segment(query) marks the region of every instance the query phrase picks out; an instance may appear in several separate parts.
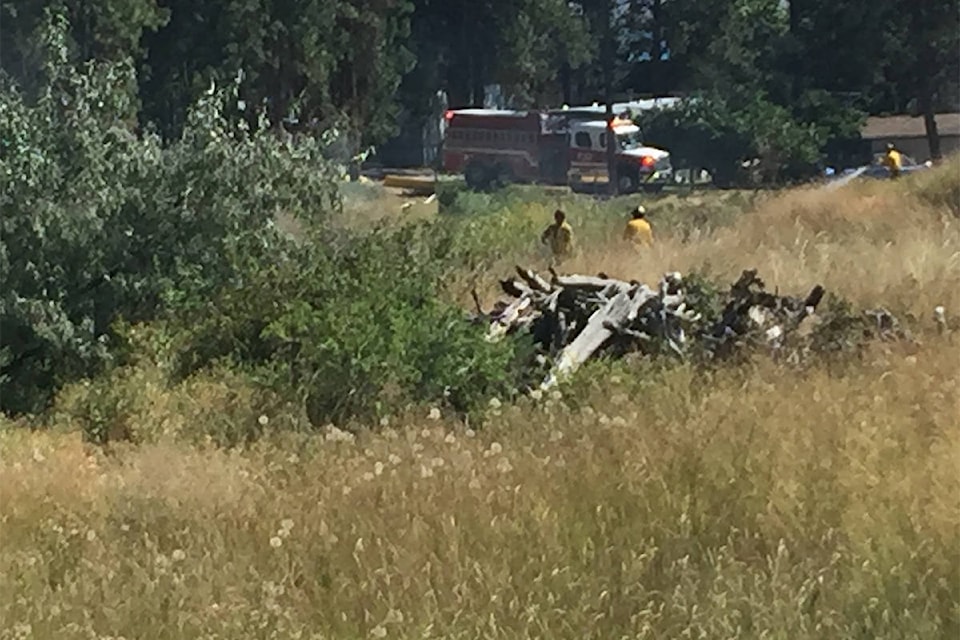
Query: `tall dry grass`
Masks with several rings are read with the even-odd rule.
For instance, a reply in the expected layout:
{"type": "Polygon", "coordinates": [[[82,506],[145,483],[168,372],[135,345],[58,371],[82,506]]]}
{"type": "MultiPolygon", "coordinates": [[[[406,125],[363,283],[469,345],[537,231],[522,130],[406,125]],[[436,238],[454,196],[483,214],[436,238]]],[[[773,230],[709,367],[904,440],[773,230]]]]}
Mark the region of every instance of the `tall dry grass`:
{"type": "Polygon", "coordinates": [[[77,437],[11,433],[4,438],[0,486],[4,517],[0,526],[0,637],[75,638],[119,636],[130,638],[364,638],[617,638],[621,637],[946,638],[958,631],[958,458],[956,341],[951,338],[912,358],[895,350],[875,352],[864,366],[840,376],[817,370],[804,375],[763,365],[710,378],[681,368],[646,386],[608,381],[588,393],[580,409],[558,402],[502,409],[496,426],[477,434],[421,416],[383,433],[352,441],[280,438],[241,453],[166,444],[139,447],[106,458],[84,447],[77,437]]]}
{"type": "MultiPolygon", "coordinates": [[[[476,433],[437,413],[407,416],[375,434],[277,435],[241,451],[194,445],[173,437],[104,454],[71,433],[0,430],[0,638],[73,638],[951,638],[960,633],[960,437],[959,334],[925,332],[921,345],[878,344],[856,362],[798,371],[763,360],[710,373],[681,367],[646,376],[598,370],[565,396],[490,408],[490,422],[476,433]]],[[[588,243],[574,268],[649,276],[710,262],[719,273],[755,266],[775,285],[802,290],[818,281],[861,304],[880,304],[924,316],[935,302],[958,314],[958,239],[948,206],[924,201],[906,186],[872,185],[838,193],[792,192],[765,204],[730,228],[684,241],[664,233],[649,254],[588,243]]],[[[179,428],[206,415],[243,417],[248,395],[204,383],[168,388],[153,383],[136,405],[140,421],[170,424],[181,406],[179,428]]]]}
{"type": "MultiPolygon", "coordinates": [[[[960,159],[956,159],[931,178],[913,180],[904,185],[885,182],[868,182],[833,191],[816,188],[795,189],[762,201],[756,209],[737,218],[735,223],[709,234],[680,237],[668,230],[658,234],[658,243],[649,250],[638,251],[617,240],[618,227],[610,229],[604,242],[590,242],[564,270],[591,272],[599,270],[654,283],[668,269],[684,272],[707,265],[715,275],[732,280],[744,269],[757,268],[770,286],[802,293],[818,283],[860,305],[885,305],[897,311],[928,317],[935,306],[942,305],[955,316],[960,314],[960,219],[949,207],[920,198],[917,192],[945,187],[930,181],[960,184],[960,159]]],[[[655,212],[650,220],[657,231],[657,217],[655,212]]]]}

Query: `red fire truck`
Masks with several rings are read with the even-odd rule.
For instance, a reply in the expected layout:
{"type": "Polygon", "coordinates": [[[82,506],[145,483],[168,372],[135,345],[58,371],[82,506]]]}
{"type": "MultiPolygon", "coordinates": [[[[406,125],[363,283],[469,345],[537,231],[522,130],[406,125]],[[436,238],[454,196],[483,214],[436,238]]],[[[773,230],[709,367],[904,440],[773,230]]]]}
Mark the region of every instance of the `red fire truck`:
{"type": "MultiPolygon", "coordinates": [[[[525,182],[571,186],[574,191],[592,191],[608,183],[606,150],[608,124],[594,111],[511,111],[484,109],[463,109],[446,112],[447,127],[443,145],[443,166],[446,171],[463,174],[470,188],[482,189],[494,184],[525,182]]],[[[619,193],[631,193],[639,190],[658,191],[672,178],[672,167],[669,153],[665,150],[644,145],[640,138],[640,129],[629,120],[617,119],[612,123],[617,146],[615,155],[619,193]]]]}

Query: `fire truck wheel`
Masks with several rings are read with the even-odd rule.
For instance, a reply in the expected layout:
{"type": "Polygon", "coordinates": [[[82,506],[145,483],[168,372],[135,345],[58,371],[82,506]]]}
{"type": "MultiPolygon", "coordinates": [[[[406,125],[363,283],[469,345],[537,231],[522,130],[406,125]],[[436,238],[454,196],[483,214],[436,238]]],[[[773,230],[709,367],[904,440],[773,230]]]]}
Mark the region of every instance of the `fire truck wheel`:
{"type": "Polygon", "coordinates": [[[504,187],[512,183],[514,180],[513,172],[510,166],[505,164],[499,164],[495,169],[495,182],[497,187],[504,187]]]}
{"type": "Polygon", "coordinates": [[[627,194],[635,192],[637,187],[637,181],[636,177],[627,173],[618,175],[618,188],[620,193],[627,194]]]}
{"type": "Polygon", "coordinates": [[[467,186],[475,190],[481,190],[486,189],[489,185],[491,178],[486,168],[481,164],[476,162],[472,162],[465,167],[464,176],[467,186]]]}

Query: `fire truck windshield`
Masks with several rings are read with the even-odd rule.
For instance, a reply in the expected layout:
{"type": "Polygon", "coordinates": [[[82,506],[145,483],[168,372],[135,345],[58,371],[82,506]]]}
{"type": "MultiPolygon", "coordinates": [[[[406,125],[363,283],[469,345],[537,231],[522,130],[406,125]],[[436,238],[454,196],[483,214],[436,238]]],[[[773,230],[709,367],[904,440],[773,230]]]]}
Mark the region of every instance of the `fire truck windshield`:
{"type": "Polygon", "coordinates": [[[627,133],[618,133],[617,136],[618,143],[621,150],[631,150],[643,146],[639,130],[627,133]]]}

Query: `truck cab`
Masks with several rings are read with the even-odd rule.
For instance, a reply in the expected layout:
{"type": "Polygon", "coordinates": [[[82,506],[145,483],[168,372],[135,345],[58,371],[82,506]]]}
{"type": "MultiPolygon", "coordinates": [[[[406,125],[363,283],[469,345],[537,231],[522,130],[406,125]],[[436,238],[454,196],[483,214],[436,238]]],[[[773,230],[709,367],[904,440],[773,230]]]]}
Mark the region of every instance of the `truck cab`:
{"type": "MultiPolygon", "coordinates": [[[[618,193],[633,193],[641,190],[655,192],[662,190],[672,177],[672,167],[669,151],[642,144],[640,128],[628,120],[617,119],[612,123],[617,146],[615,150],[618,193]]],[[[593,191],[606,186],[609,182],[606,153],[609,128],[605,120],[589,120],[569,123],[569,154],[568,183],[573,191],[593,191]]]]}

